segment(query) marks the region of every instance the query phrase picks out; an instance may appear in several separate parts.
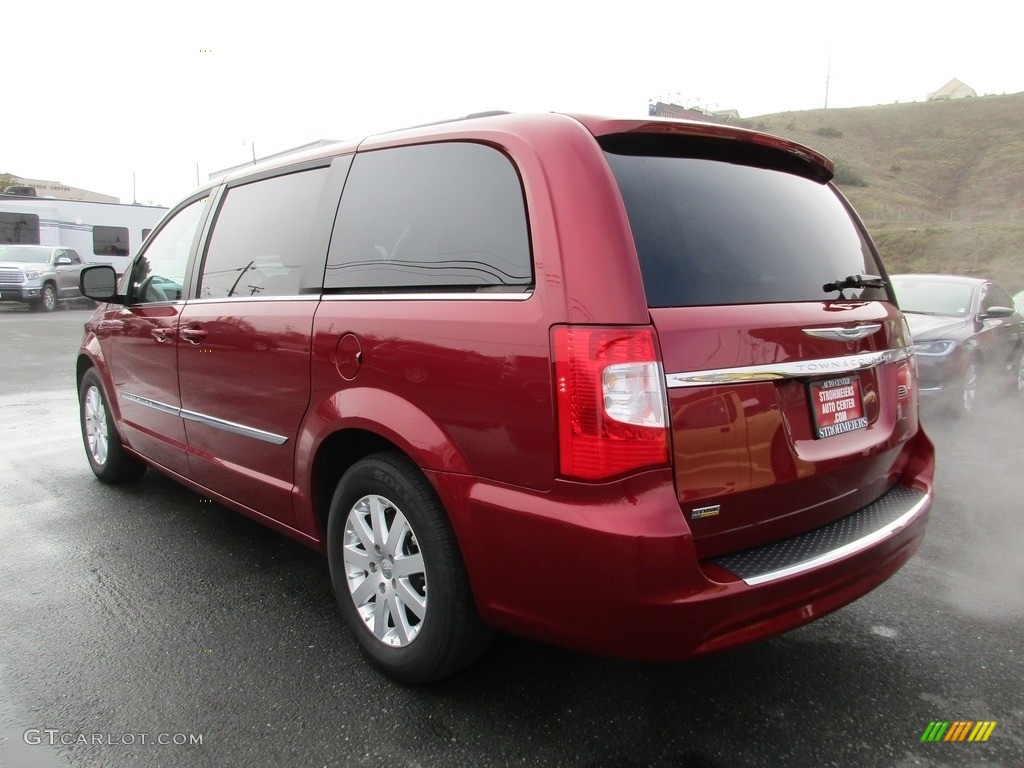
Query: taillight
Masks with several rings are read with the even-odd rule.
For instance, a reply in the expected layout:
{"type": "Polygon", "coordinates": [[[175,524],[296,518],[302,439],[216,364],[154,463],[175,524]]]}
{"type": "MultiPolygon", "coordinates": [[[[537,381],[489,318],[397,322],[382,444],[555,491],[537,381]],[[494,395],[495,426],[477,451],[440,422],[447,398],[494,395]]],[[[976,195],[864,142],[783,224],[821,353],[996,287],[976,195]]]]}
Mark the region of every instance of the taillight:
{"type": "Polygon", "coordinates": [[[573,326],[564,326],[553,329],[552,340],[561,475],[589,480],[603,479],[648,466],[663,465],[668,462],[667,399],[663,374],[652,329],[573,326]]]}
{"type": "Polygon", "coordinates": [[[917,431],[918,421],[918,403],[916,359],[911,355],[908,359],[901,362],[897,365],[896,410],[898,433],[902,440],[917,431]]]}
{"type": "Polygon", "coordinates": [[[897,369],[897,397],[900,401],[905,400],[911,396],[915,385],[914,380],[914,376],[910,362],[902,362],[897,369]]]}

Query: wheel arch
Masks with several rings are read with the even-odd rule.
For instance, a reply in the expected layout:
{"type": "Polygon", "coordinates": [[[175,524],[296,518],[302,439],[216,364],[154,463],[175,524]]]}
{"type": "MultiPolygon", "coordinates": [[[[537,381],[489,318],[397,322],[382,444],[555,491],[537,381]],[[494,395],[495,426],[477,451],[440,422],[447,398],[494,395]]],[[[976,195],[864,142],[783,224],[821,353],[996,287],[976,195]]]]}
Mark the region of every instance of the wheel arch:
{"type": "Polygon", "coordinates": [[[359,387],[340,391],[318,400],[319,405],[311,409],[297,440],[296,480],[309,491],[308,508],[312,518],[302,524],[299,510],[300,526],[320,541],[322,546],[325,541],[330,504],[336,485],[345,471],[359,460],[375,453],[391,452],[403,455],[425,474],[441,501],[451,523],[451,515],[441,491],[430,478],[431,471],[470,473],[469,464],[444,429],[413,403],[393,393],[367,387],[359,387]]]}
{"type": "Polygon", "coordinates": [[[112,412],[114,426],[126,448],[132,448],[126,439],[121,424],[120,404],[110,377],[98,340],[93,336],[89,336],[84,343],[76,359],[76,392],[80,393],[83,380],[88,371],[95,370],[106,395],[107,406],[112,412]]]}
{"type": "Polygon", "coordinates": [[[76,389],[80,389],[84,377],[88,370],[97,367],[95,362],[87,355],[81,352],[76,359],[76,389]]]}
{"type": "Polygon", "coordinates": [[[348,428],[335,431],[322,440],[311,462],[310,494],[316,528],[315,534],[325,549],[331,501],[337,485],[344,473],[357,462],[371,455],[386,452],[400,453],[410,458],[399,446],[378,434],[365,429],[348,428]]]}

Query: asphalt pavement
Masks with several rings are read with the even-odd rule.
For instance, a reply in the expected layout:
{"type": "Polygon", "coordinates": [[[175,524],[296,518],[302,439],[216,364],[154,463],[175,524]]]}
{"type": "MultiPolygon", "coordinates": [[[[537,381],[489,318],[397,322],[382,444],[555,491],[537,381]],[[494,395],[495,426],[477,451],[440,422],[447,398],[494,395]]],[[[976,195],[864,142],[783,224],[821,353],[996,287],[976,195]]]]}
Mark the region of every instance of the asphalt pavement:
{"type": "MultiPolygon", "coordinates": [[[[937,497],[925,544],[904,568],[872,594],[811,625],[753,646],[690,662],[655,666],[595,658],[499,636],[476,666],[431,688],[391,683],[365,662],[336,609],[326,563],[319,555],[210,502],[151,470],[136,484],[114,489],[96,482],[87,465],[78,427],[73,364],[88,310],[74,308],[43,315],[3,306],[0,316],[0,766],[40,768],[146,766],[346,766],[394,768],[445,766],[542,766],[722,768],[773,766],[1024,766],[1024,400],[994,399],[974,419],[948,421],[926,411],[926,425],[938,448],[937,497]],[[996,722],[987,741],[921,741],[932,722],[996,722]]],[[[552,587],[551,600],[573,599],[552,587]]]]}

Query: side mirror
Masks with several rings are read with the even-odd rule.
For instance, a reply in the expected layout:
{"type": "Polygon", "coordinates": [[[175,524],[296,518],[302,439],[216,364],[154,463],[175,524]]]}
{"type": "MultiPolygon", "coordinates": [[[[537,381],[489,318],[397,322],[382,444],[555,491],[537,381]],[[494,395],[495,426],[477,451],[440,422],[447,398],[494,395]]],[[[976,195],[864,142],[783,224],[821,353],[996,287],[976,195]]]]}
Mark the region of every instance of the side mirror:
{"type": "Polygon", "coordinates": [[[74,262],[68,257],[62,255],[57,258],[55,263],[59,266],[66,265],[70,265],[74,262]]]}
{"type": "Polygon", "coordinates": [[[1009,317],[1013,315],[1015,311],[1013,308],[1001,306],[993,306],[980,313],[979,320],[1000,319],[1009,317]]]}
{"type": "Polygon", "coordinates": [[[80,290],[83,296],[98,302],[122,303],[116,292],[116,273],[113,267],[109,265],[96,265],[85,267],[80,274],[80,290]]]}

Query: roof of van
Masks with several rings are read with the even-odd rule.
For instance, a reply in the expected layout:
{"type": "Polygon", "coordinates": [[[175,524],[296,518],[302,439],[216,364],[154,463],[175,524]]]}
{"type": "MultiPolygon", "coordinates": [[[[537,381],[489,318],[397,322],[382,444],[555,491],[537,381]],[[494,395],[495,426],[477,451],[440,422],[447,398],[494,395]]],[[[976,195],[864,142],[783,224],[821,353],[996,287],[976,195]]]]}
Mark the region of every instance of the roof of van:
{"type": "Polygon", "coordinates": [[[830,180],[834,174],[834,164],[826,157],[813,149],[787,139],[736,126],[705,122],[663,118],[618,118],[588,114],[487,112],[369,135],[361,139],[344,140],[236,169],[212,180],[206,188],[278,168],[301,164],[319,159],[347,155],[363,149],[380,148],[408,143],[424,143],[441,139],[470,139],[476,134],[489,134],[493,137],[503,132],[523,136],[535,131],[546,131],[570,121],[583,126],[596,138],[618,135],[643,134],[666,137],[676,136],[707,140],[734,141],[776,150],[802,165],[806,174],[822,181],[830,180]]]}

